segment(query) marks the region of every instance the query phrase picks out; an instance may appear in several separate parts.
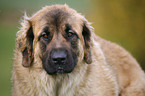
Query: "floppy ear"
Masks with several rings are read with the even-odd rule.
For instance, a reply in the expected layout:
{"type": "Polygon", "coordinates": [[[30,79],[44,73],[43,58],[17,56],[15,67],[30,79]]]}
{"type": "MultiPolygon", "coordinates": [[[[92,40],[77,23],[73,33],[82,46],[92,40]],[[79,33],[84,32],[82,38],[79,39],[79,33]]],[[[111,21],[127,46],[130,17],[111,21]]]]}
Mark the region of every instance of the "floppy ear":
{"type": "Polygon", "coordinates": [[[25,29],[26,30],[21,33],[26,35],[23,37],[24,40],[20,42],[22,43],[21,46],[22,44],[21,49],[23,58],[22,59],[22,64],[24,67],[28,67],[31,66],[31,65],[33,61],[33,43],[34,37],[32,25],[30,21],[29,20],[26,26],[28,27],[25,29]]]}
{"type": "Polygon", "coordinates": [[[91,31],[90,27],[86,22],[83,26],[82,34],[84,39],[84,59],[87,64],[90,64],[92,61],[91,55],[91,51],[90,47],[91,39],[90,40],[91,36],[91,31]]]}

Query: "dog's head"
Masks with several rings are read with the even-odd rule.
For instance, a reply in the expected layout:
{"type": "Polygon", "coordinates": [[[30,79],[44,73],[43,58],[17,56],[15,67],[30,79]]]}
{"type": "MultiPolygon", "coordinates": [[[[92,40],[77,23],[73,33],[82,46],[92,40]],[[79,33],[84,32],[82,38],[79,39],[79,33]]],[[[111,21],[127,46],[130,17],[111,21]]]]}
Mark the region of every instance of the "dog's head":
{"type": "Polygon", "coordinates": [[[42,66],[48,74],[68,73],[72,72],[75,67],[79,61],[85,62],[89,64],[90,62],[91,64],[91,55],[90,46],[91,28],[88,22],[84,17],[79,14],[74,10],[70,8],[66,5],[54,5],[52,6],[48,6],[44,8],[31,17],[25,20],[21,29],[18,33],[18,39],[17,37],[18,47],[22,54],[22,64],[25,68],[26,67],[34,66],[34,62],[37,63],[39,58],[40,60],[42,66]],[[80,60],[81,58],[82,56],[82,60],[80,60]]]}

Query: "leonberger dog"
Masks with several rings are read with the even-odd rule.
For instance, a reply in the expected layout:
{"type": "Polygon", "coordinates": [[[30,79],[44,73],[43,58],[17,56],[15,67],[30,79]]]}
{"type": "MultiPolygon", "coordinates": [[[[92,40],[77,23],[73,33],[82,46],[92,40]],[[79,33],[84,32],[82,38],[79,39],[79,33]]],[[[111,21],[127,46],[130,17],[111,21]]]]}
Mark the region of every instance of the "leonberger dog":
{"type": "Polygon", "coordinates": [[[70,8],[66,5],[53,5],[51,6],[46,6],[31,17],[23,16],[25,17],[22,22],[22,26],[17,33],[16,46],[14,54],[14,61],[12,75],[12,84],[13,82],[12,92],[13,96],[145,96],[145,75],[143,71],[135,59],[126,51],[118,45],[105,40],[98,36],[93,32],[93,28],[90,24],[85,18],[85,17],[78,13],[74,10],[70,8]]]}

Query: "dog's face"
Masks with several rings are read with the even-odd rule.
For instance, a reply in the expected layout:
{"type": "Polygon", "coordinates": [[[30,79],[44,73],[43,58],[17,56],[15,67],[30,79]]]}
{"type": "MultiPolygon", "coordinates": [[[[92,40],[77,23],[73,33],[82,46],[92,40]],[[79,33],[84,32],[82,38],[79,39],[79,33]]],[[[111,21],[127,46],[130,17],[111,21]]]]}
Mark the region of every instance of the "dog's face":
{"type": "Polygon", "coordinates": [[[39,22],[44,22],[44,20],[46,21],[46,24],[42,25],[43,26],[41,30],[43,30],[42,31],[39,36],[39,42],[42,55],[41,57],[42,61],[43,67],[49,75],[50,74],[63,73],[67,73],[72,72],[72,71],[77,63],[77,59],[79,54],[78,47],[77,48],[79,38],[77,33],[75,31],[73,27],[69,22],[68,17],[70,17],[69,14],[59,9],[55,9],[55,10],[50,11],[47,13],[43,15],[45,19],[43,20],[39,22]]]}
{"type": "Polygon", "coordinates": [[[22,51],[23,55],[23,66],[27,67],[31,65],[32,64],[34,59],[38,58],[35,58],[34,51],[36,47],[35,44],[39,45],[39,58],[41,59],[43,68],[49,75],[58,74],[69,73],[73,71],[78,62],[78,57],[80,56],[80,52],[83,52],[84,52],[84,58],[87,63],[91,63],[90,50],[90,30],[87,26],[86,21],[82,20],[81,15],[79,18],[79,15],[74,11],[66,6],[61,6],[62,8],[57,7],[55,8],[49,8],[49,10],[46,10],[47,8],[41,12],[37,13],[36,16],[32,17],[29,21],[29,27],[26,33],[26,44],[22,51]],[[82,43],[83,46],[83,51],[82,50],[82,49],[79,49],[79,43],[82,43]],[[68,12],[70,11],[68,10],[72,11],[74,12],[68,12]],[[65,9],[68,8],[67,10],[65,9]]]}

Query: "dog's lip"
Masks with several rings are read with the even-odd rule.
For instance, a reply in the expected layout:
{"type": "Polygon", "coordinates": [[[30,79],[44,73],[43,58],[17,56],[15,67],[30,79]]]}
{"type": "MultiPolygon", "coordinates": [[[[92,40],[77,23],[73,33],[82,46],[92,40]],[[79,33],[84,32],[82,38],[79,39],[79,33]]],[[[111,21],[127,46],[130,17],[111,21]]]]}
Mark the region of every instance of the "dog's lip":
{"type": "Polygon", "coordinates": [[[64,72],[64,68],[60,67],[58,67],[57,70],[57,74],[63,74],[64,72]]]}
{"type": "Polygon", "coordinates": [[[59,66],[58,69],[59,70],[63,70],[64,68],[59,66]]]}

